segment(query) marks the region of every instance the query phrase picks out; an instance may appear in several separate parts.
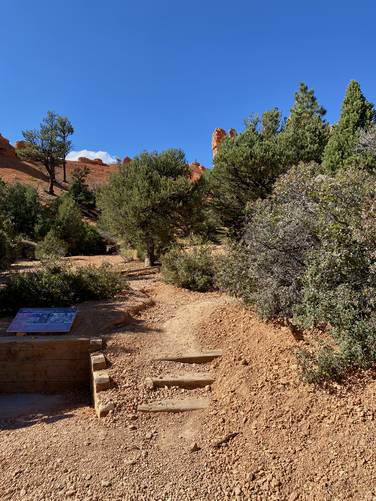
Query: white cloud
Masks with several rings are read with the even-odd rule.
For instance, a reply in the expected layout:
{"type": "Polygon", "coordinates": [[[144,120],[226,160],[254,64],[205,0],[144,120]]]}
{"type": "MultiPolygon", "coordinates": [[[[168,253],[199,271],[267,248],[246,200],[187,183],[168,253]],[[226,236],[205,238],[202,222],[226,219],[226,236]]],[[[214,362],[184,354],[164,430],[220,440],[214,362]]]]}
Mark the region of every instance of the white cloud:
{"type": "Polygon", "coordinates": [[[67,159],[68,160],[78,160],[79,157],[85,157],[93,160],[97,158],[101,159],[103,162],[107,164],[116,163],[116,158],[112,156],[107,152],[103,151],[94,151],[88,150],[84,149],[86,150],[76,151],[72,151],[68,154],[67,159]]]}

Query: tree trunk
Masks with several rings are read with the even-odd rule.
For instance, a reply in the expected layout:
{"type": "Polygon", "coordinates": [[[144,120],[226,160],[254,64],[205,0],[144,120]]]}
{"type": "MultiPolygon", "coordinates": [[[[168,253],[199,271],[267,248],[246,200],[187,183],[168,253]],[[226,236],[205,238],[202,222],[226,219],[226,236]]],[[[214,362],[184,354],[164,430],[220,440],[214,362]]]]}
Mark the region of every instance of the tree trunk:
{"type": "Polygon", "coordinates": [[[49,176],[49,194],[54,195],[55,195],[54,191],[55,173],[55,168],[51,166],[50,165],[47,169],[49,176]]]}
{"type": "Polygon", "coordinates": [[[154,242],[152,241],[148,241],[146,245],[146,250],[145,259],[144,263],[145,267],[149,267],[154,265],[155,260],[154,247],[154,242]]]}
{"type": "Polygon", "coordinates": [[[66,184],[67,181],[66,174],[66,161],[64,158],[63,165],[63,180],[66,184]]]}
{"type": "Polygon", "coordinates": [[[53,195],[55,194],[54,191],[54,180],[52,176],[50,174],[49,183],[49,194],[53,195]]]}

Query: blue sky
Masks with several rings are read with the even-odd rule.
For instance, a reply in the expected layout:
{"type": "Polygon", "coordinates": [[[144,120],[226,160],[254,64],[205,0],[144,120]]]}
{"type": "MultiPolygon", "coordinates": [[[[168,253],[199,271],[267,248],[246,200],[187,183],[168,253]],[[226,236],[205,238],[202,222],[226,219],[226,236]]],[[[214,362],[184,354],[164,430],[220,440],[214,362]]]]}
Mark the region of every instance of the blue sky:
{"type": "Polygon", "coordinates": [[[0,59],[0,132],[12,141],[21,138],[21,131],[38,125],[48,109],[68,116],[75,126],[74,149],[101,150],[120,156],[133,156],[143,150],[162,150],[169,147],[181,147],[190,161],[197,160],[207,166],[211,165],[211,133],[215,127],[242,129],[244,117],[277,106],[287,115],[300,80],[304,81],[315,90],[321,104],[327,108],[329,122],[337,119],[346,86],[351,79],[358,79],[368,100],[376,102],[376,37],[375,33],[376,1],[325,0],[306,1],[198,0],[66,0],[59,2],[48,0],[1,0],[0,59]]]}

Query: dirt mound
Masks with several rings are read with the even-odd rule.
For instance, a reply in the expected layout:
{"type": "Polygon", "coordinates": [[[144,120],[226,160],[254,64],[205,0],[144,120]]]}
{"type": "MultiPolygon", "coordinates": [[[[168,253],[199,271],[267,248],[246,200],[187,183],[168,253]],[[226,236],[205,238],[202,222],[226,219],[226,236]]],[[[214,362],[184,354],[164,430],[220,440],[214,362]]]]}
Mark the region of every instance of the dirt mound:
{"type": "Polygon", "coordinates": [[[210,450],[214,439],[235,432],[239,433],[228,445],[209,460],[208,467],[212,475],[224,475],[241,498],[276,499],[373,499],[372,477],[376,474],[373,453],[375,441],[374,433],[376,382],[365,374],[362,386],[340,387],[329,393],[302,383],[294,352],[299,345],[287,328],[279,328],[263,322],[239,305],[232,304],[217,309],[208,321],[203,323],[198,330],[198,339],[217,348],[222,348],[225,354],[216,365],[216,381],[213,386],[213,405],[204,418],[205,427],[201,429],[199,444],[210,450]]]}

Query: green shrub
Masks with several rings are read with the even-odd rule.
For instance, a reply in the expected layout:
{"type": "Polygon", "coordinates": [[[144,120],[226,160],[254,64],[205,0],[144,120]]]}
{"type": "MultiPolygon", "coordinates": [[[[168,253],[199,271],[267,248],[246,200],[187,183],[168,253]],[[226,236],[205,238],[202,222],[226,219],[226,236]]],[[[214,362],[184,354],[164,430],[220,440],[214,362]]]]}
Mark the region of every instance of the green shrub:
{"type": "Polygon", "coordinates": [[[94,192],[90,190],[89,186],[87,183],[87,177],[91,170],[87,167],[82,168],[78,167],[73,171],[72,175],[73,181],[70,187],[69,192],[75,201],[79,204],[89,208],[95,208],[95,196],[94,192]]]}
{"type": "Polygon", "coordinates": [[[243,300],[245,304],[250,305],[252,304],[252,297],[254,290],[254,282],[249,272],[248,252],[243,246],[241,242],[233,243],[227,250],[226,254],[217,258],[215,278],[216,285],[219,289],[243,300]]]}
{"type": "Polygon", "coordinates": [[[214,260],[208,247],[204,246],[198,246],[191,249],[185,249],[177,247],[173,248],[165,254],[162,259],[162,276],[167,283],[171,283],[178,286],[196,291],[203,292],[214,289],[214,260]]]}
{"type": "Polygon", "coordinates": [[[14,313],[21,307],[49,307],[70,306],[88,300],[112,298],[125,288],[125,282],[121,275],[105,264],[98,268],[91,266],[83,267],[75,269],[65,264],[54,262],[49,262],[40,270],[9,274],[4,288],[0,290],[0,314],[7,314],[14,313]]]}
{"type": "Polygon", "coordinates": [[[30,237],[34,237],[35,231],[35,225],[42,209],[39,200],[37,192],[34,188],[20,183],[10,184],[1,183],[0,188],[0,213],[9,221],[13,233],[25,235],[30,237]]]}
{"type": "Polygon", "coordinates": [[[306,257],[308,252],[318,244],[316,236],[316,193],[323,181],[318,164],[312,163],[295,167],[277,181],[273,193],[269,198],[257,201],[248,207],[248,219],[240,242],[231,248],[227,257],[221,259],[217,275],[217,280],[220,287],[232,294],[243,299],[245,303],[254,306],[264,318],[283,317],[291,318],[296,304],[300,301],[302,293],[302,277],[306,269],[306,257]]]}
{"type": "Polygon", "coordinates": [[[11,245],[9,239],[7,235],[4,231],[0,229],[0,270],[3,270],[7,268],[11,262],[11,245]]]}
{"type": "Polygon", "coordinates": [[[297,327],[303,329],[319,328],[329,335],[328,343],[300,355],[304,376],[308,381],[321,382],[328,379],[341,378],[353,369],[373,366],[376,362],[376,176],[364,170],[345,169],[332,176],[322,175],[317,165],[295,167],[277,181],[273,193],[269,198],[255,202],[248,210],[249,217],[242,239],[222,261],[216,280],[220,287],[241,298],[266,318],[286,318],[297,327]]]}
{"type": "Polygon", "coordinates": [[[92,255],[103,254],[107,251],[105,242],[94,226],[91,226],[83,221],[80,208],[73,198],[69,195],[65,195],[62,199],[58,208],[56,220],[51,229],[59,240],[64,241],[67,245],[67,254],[72,255],[92,255]]]}
{"type": "Polygon", "coordinates": [[[106,253],[106,243],[100,234],[95,227],[85,224],[85,234],[83,239],[78,248],[80,250],[80,254],[89,255],[102,255],[106,253]]]}
{"type": "Polygon", "coordinates": [[[86,231],[85,224],[82,219],[81,211],[78,205],[70,195],[65,195],[61,200],[58,209],[56,221],[52,228],[56,234],[57,237],[67,243],[68,247],[68,251],[70,255],[75,255],[80,254],[81,242],[84,240],[86,231]]]}
{"type": "Polygon", "coordinates": [[[47,258],[57,258],[62,257],[67,255],[68,246],[63,240],[59,239],[54,230],[50,230],[42,241],[38,245],[35,253],[35,257],[40,260],[44,260],[47,258]]]}
{"type": "Polygon", "coordinates": [[[353,368],[364,368],[373,366],[376,362],[376,269],[375,265],[376,247],[376,176],[352,169],[339,172],[336,177],[327,179],[320,192],[320,202],[317,214],[317,234],[321,244],[310,254],[305,273],[302,279],[303,291],[301,302],[296,308],[295,322],[306,328],[326,325],[335,343],[335,348],[326,348],[311,356],[309,374],[320,381],[335,374],[338,379],[353,368]]]}

